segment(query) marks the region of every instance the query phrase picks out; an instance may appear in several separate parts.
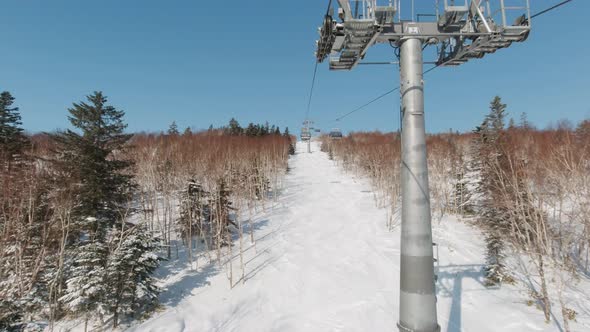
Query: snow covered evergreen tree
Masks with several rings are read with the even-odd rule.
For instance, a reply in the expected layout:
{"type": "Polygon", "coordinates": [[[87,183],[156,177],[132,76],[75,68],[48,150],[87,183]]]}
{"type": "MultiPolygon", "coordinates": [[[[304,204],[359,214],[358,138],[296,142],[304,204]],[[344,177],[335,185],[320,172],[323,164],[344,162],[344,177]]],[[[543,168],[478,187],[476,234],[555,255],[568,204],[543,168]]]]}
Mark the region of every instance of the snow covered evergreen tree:
{"type": "Polygon", "coordinates": [[[270,189],[271,185],[269,180],[264,173],[261,163],[258,158],[253,161],[254,166],[250,174],[251,179],[249,181],[253,184],[254,188],[254,194],[256,199],[260,200],[264,198],[270,189]]]}
{"type": "Polygon", "coordinates": [[[19,295],[16,288],[12,287],[8,287],[8,284],[16,283],[17,281],[14,277],[14,275],[10,276],[3,275],[3,281],[0,281],[0,286],[2,289],[2,297],[0,297],[0,331],[13,331],[21,325],[23,317],[23,310],[21,306],[21,302],[19,300],[19,295]]]}
{"type": "Polygon", "coordinates": [[[96,316],[102,317],[106,313],[107,297],[112,295],[107,292],[106,273],[104,264],[108,255],[108,249],[102,241],[96,239],[85,242],[74,249],[72,255],[66,283],[66,290],[60,301],[68,312],[75,317],[82,317],[85,322],[85,332],[87,329],[88,320],[96,316]]]}
{"type": "Polygon", "coordinates": [[[31,189],[32,196],[30,201],[28,219],[23,221],[22,233],[18,235],[20,239],[21,263],[21,267],[23,271],[20,275],[20,280],[23,290],[23,296],[21,300],[24,313],[27,319],[33,318],[34,314],[42,311],[47,308],[49,301],[49,297],[48,284],[57,264],[55,247],[48,246],[48,242],[53,241],[55,233],[55,229],[51,227],[49,220],[52,212],[48,197],[50,189],[47,187],[47,183],[35,182],[31,189]]]}
{"type": "Polygon", "coordinates": [[[292,141],[288,126],[287,128],[286,126],[283,136],[288,140],[289,144],[289,147],[288,151],[289,155],[295,155],[295,146],[293,142],[292,141]]]}
{"type": "Polygon", "coordinates": [[[230,199],[231,192],[228,188],[224,179],[220,178],[217,182],[217,188],[211,195],[209,199],[209,204],[211,208],[212,234],[214,235],[213,240],[213,244],[219,247],[230,244],[229,239],[230,227],[233,223],[230,218],[230,214],[233,209],[231,200],[230,199]]]}
{"type": "Polygon", "coordinates": [[[506,157],[500,146],[503,144],[504,122],[506,105],[501,103],[501,98],[496,96],[490,104],[490,111],[480,126],[474,131],[477,135],[475,146],[475,166],[479,172],[479,179],[477,184],[476,193],[478,197],[478,214],[480,222],[485,232],[486,250],[486,284],[495,285],[505,281],[511,281],[512,279],[505,266],[505,255],[506,237],[510,230],[507,211],[498,203],[501,199],[498,189],[501,181],[501,171],[506,163],[506,157]]]}
{"type": "Polygon", "coordinates": [[[462,153],[459,153],[457,160],[455,160],[453,166],[455,179],[454,188],[452,194],[452,198],[454,202],[455,212],[461,215],[472,215],[474,212],[473,206],[471,200],[473,187],[472,189],[473,178],[471,177],[470,164],[462,153]]]}
{"type": "Polygon", "coordinates": [[[74,227],[67,250],[71,265],[64,273],[67,287],[60,299],[70,313],[84,318],[86,322],[94,315],[102,316],[105,312],[105,270],[108,256],[107,237],[108,230],[121,221],[121,213],[133,188],[130,175],[125,172],[132,164],[118,156],[127,149],[125,145],[131,136],[123,133],[126,126],[122,119],[125,113],[106,104],[107,99],[100,91],[86,97],[88,102],[75,103],[69,110],[71,123],[79,132],[69,130],[51,136],[57,144],[58,157],[55,163],[60,175],[76,182],[74,194],[78,203],[72,212],[74,227]]]}
{"type": "Polygon", "coordinates": [[[138,224],[122,234],[118,230],[110,237],[115,239],[114,246],[108,260],[106,271],[106,287],[109,295],[106,301],[109,311],[113,316],[113,328],[118,326],[121,314],[128,315],[139,313],[147,314],[158,306],[158,295],[160,291],[152,274],[158,266],[160,259],[157,253],[159,246],[158,240],[154,238],[148,228],[138,224]]]}
{"type": "Polygon", "coordinates": [[[192,180],[188,183],[187,190],[181,195],[180,212],[180,216],[177,222],[180,235],[186,242],[186,246],[192,246],[192,240],[194,236],[209,236],[210,222],[210,207],[207,198],[210,195],[196,181],[192,180]]]}
{"type": "Polygon", "coordinates": [[[56,167],[61,175],[76,182],[74,193],[77,202],[71,214],[74,225],[67,249],[68,265],[64,273],[66,289],[59,299],[70,314],[84,318],[86,322],[93,317],[101,318],[107,313],[113,314],[116,325],[120,312],[129,313],[129,308],[144,309],[156,302],[156,289],[150,275],[157,265],[153,241],[150,234],[141,227],[133,228],[129,234],[122,231],[129,228],[125,217],[129,209],[128,203],[135,189],[129,170],[131,162],[123,157],[128,148],[127,143],[131,136],[124,133],[126,125],[123,121],[124,112],[106,104],[108,99],[99,91],[87,97],[88,102],[75,103],[70,112],[69,120],[79,132],[69,130],[52,136],[58,145],[56,167]],[[134,261],[123,262],[128,258],[134,261]]]}

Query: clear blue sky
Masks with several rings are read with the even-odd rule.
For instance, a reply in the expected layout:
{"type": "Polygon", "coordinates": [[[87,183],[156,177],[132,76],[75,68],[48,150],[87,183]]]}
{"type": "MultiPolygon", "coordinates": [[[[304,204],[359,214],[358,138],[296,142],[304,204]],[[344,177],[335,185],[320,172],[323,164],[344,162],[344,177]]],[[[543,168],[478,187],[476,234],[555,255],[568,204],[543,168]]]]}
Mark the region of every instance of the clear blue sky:
{"type": "MultiPolygon", "coordinates": [[[[91,1],[69,0],[5,0],[0,3],[0,29],[2,36],[0,51],[0,89],[12,92],[21,110],[25,128],[30,131],[45,131],[68,127],[67,107],[95,90],[102,90],[114,105],[126,111],[130,131],[156,131],[166,129],[173,120],[181,127],[207,128],[210,124],[223,125],[233,116],[243,124],[268,121],[296,132],[304,116],[314,63],[314,43],[327,1],[277,1],[115,0],[91,1]]],[[[590,0],[575,1],[534,21],[532,33],[528,41],[454,69],[440,68],[426,77],[426,106],[428,131],[445,131],[449,129],[470,130],[480,122],[492,97],[498,93],[509,106],[508,111],[518,119],[520,112],[527,112],[530,120],[541,127],[565,117],[574,122],[590,117],[590,45],[587,41],[590,0]]],[[[319,69],[311,116],[323,129],[338,126],[345,130],[394,130],[398,128],[399,95],[395,92],[336,125],[332,120],[396,86],[400,77],[396,66],[361,66],[351,72],[330,72],[324,63],[319,69]]],[[[366,61],[394,60],[391,47],[383,45],[370,50],[366,61]]],[[[535,12],[559,1],[531,0],[535,12]]],[[[417,12],[432,13],[433,1],[421,1],[417,12]]],[[[425,60],[435,60],[430,52],[425,60]]]]}

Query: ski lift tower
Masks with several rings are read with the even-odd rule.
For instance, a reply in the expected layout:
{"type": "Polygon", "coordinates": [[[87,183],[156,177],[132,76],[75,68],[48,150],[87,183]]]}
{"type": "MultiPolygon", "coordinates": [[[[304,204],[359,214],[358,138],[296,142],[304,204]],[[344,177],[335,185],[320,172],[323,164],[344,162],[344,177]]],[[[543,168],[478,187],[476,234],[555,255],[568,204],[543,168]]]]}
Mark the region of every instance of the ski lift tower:
{"type": "Polygon", "coordinates": [[[338,0],[337,17],[334,17],[333,9],[329,9],[319,30],[320,37],[317,43],[316,59],[320,63],[329,58],[330,70],[351,70],[357,66],[371,46],[380,43],[388,43],[399,49],[400,84],[402,121],[402,165],[401,169],[402,215],[400,290],[400,307],[398,327],[401,332],[436,332],[440,330],[437,320],[430,203],[425,135],[423,66],[423,49],[428,46],[437,46],[437,66],[451,67],[463,64],[472,59],[478,59],[514,43],[526,40],[531,29],[529,0],[435,0],[435,20],[427,22],[412,19],[403,21],[400,9],[403,2],[404,8],[414,8],[414,0],[390,0],[384,5],[378,5],[376,0],[338,0]]]}

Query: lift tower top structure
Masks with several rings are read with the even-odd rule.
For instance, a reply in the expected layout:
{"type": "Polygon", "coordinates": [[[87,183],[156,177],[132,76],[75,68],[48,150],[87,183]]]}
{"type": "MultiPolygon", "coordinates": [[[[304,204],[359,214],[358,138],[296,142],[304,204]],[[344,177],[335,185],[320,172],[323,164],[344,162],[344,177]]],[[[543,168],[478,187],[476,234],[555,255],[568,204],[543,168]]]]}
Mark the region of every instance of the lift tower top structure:
{"type": "MultiPolygon", "coordinates": [[[[435,0],[435,21],[402,20],[400,12],[402,0],[389,0],[386,5],[378,5],[376,0],[337,0],[339,6],[336,18],[329,8],[319,32],[320,37],[317,42],[316,59],[319,64],[328,58],[330,70],[351,70],[364,58],[369,48],[377,43],[389,43],[399,48],[400,83],[402,122],[402,153],[401,178],[402,204],[400,294],[398,327],[401,332],[439,332],[440,328],[437,321],[435,284],[430,202],[426,153],[424,109],[423,50],[428,45],[437,46],[436,66],[457,66],[495,52],[499,49],[509,47],[512,43],[526,41],[531,28],[530,0],[435,0]]],[[[413,8],[414,0],[405,0],[404,8],[413,8]]]]}
{"type": "Polygon", "coordinates": [[[330,70],[349,70],[354,68],[365,56],[370,47],[379,43],[391,43],[399,45],[409,38],[419,39],[423,45],[438,45],[437,66],[455,66],[465,63],[471,59],[481,58],[502,48],[509,47],[512,43],[526,41],[531,28],[530,11],[530,0],[435,0],[435,22],[422,22],[410,20],[401,20],[399,9],[403,0],[388,1],[388,5],[382,6],[377,5],[377,0],[338,0],[339,7],[337,19],[330,11],[325,15],[323,24],[319,29],[320,38],[317,42],[316,58],[320,63],[329,57],[330,70]]]}

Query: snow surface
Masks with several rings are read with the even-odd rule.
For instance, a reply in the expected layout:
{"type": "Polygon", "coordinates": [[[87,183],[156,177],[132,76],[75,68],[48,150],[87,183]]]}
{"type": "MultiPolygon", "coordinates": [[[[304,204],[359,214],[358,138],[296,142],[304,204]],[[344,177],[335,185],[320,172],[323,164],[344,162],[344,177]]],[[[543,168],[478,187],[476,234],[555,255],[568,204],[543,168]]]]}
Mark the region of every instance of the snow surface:
{"type": "MultiPolygon", "coordinates": [[[[248,242],[244,258],[246,263],[244,283],[238,282],[230,289],[227,269],[213,264],[201,264],[195,272],[184,263],[173,263],[166,267],[163,285],[167,289],[160,297],[166,309],[145,322],[128,329],[132,331],[397,331],[399,284],[399,226],[390,232],[386,227],[387,210],[376,208],[369,182],[342,171],[319,150],[319,144],[312,143],[312,154],[305,153],[306,145],[299,143],[297,153],[290,161],[290,169],[278,202],[255,219],[255,246],[248,242]]],[[[500,290],[483,287],[483,238],[476,229],[452,217],[445,217],[440,222],[434,221],[434,239],[439,245],[438,317],[441,331],[561,331],[555,320],[547,325],[540,310],[524,303],[530,298],[522,286],[503,286],[500,290]]],[[[572,331],[590,331],[590,284],[584,279],[578,287],[582,290],[569,297],[578,313],[577,323],[572,323],[572,331]]],[[[238,255],[232,260],[235,280],[241,275],[238,255]]],[[[554,313],[562,320],[556,303],[554,313]]],[[[237,242],[233,254],[239,250],[237,242]]]]}

